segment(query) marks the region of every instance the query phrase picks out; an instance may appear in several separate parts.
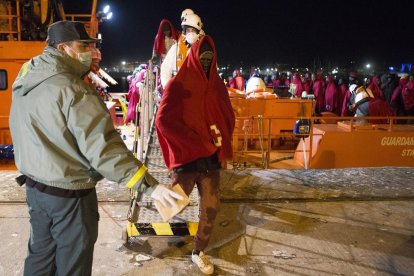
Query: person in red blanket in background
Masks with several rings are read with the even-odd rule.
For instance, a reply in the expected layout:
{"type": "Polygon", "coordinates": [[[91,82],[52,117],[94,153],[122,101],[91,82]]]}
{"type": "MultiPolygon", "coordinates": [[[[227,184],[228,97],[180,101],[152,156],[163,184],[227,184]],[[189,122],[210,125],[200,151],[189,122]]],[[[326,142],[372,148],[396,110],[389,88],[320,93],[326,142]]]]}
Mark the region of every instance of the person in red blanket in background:
{"type": "Polygon", "coordinates": [[[175,29],[170,21],[164,18],[160,23],[157,34],[154,41],[153,52],[151,60],[153,64],[157,64],[159,61],[161,64],[171,46],[177,42],[179,36],[179,32],[175,29]]]}
{"type": "MultiPolygon", "coordinates": [[[[403,102],[406,116],[414,116],[414,79],[413,75],[410,75],[407,83],[401,93],[402,95],[403,102]]],[[[413,124],[414,123],[414,119],[407,120],[408,125],[409,124],[413,124]]]]}
{"type": "Polygon", "coordinates": [[[329,76],[326,77],[326,81],[325,100],[324,111],[329,112],[336,113],[337,109],[337,96],[338,98],[337,92],[337,88],[334,82],[333,77],[329,75],[329,76]]]}
{"type": "Polygon", "coordinates": [[[399,84],[393,91],[390,104],[393,109],[395,115],[398,116],[406,116],[404,101],[402,96],[402,92],[405,88],[408,82],[408,79],[409,75],[405,73],[403,74],[402,74],[400,78],[399,84]]]}
{"type": "Polygon", "coordinates": [[[378,75],[375,75],[370,78],[370,82],[368,86],[368,90],[369,88],[372,92],[375,98],[381,99],[385,101],[385,96],[380,86],[381,84],[380,77],[379,79],[378,75]]]}
{"type": "Polygon", "coordinates": [[[347,90],[348,90],[344,80],[343,78],[339,78],[338,83],[338,96],[337,100],[338,100],[337,108],[337,112],[336,112],[338,116],[341,116],[342,111],[343,103],[346,97],[347,90]]]}
{"type": "Polygon", "coordinates": [[[233,78],[229,81],[229,87],[237,89],[241,91],[244,91],[245,83],[245,81],[241,74],[239,70],[234,70],[233,74],[233,78]]]}
{"type": "Polygon", "coordinates": [[[312,93],[312,83],[311,74],[308,72],[306,72],[302,78],[302,81],[303,91],[306,91],[308,95],[312,93]]]}
{"type": "Polygon", "coordinates": [[[214,267],[203,252],[209,241],[219,206],[219,185],[220,179],[219,172],[221,164],[232,157],[231,141],[235,123],[235,117],[225,85],[217,73],[216,63],[217,57],[215,47],[211,36],[204,36],[192,46],[189,54],[177,75],[167,83],[156,117],[156,127],[160,144],[165,162],[169,170],[172,170],[172,177],[173,185],[180,184],[187,195],[191,193],[196,183],[200,196],[200,209],[198,230],[195,239],[195,247],[192,253],[192,260],[200,269],[203,273],[210,274],[214,272],[214,267]]]}
{"type": "Polygon", "coordinates": [[[292,76],[292,77],[290,85],[291,93],[292,93],[294,97],[300,98],[304,90],[302,85],[302,81],[299,73],[294,73],[292,76]]]}
{"type": "Polygon", "coordinates": [[[131,80],[129,87],[128,96],[127,94],[128,104],[126,117],[124,123],[127,124],[131,122],[135,122],[137,109],[137,106],[139,103],[140,96],[142,92],[143,84],[148,69],[148,65],[146,64],[141,64],[134,73],[131,80]]]}
{"type": "Polygon", "coordinates": [[[341,116],[347,117],[348,116],[354,116],[355,114],[352,108],[352,104],[351,98],[352,94],[357,87],[359,86],[359,82],[357,74],[354,72],[350,72],[350,74],[348,80],[349,80],[348,87],[349,87],[345,94],[343,101],[341,113],[341,116]]]}
{"type": "Polygon", "coordinates": [[[314,94],[315,100],[315,112],[317,115],[324,111],[324,89],[325,85],[323,79],[323,77],[321,73],[315,73],[317,74],[312,74],[312,78],[313,82],[312,90],[314,94]]]}

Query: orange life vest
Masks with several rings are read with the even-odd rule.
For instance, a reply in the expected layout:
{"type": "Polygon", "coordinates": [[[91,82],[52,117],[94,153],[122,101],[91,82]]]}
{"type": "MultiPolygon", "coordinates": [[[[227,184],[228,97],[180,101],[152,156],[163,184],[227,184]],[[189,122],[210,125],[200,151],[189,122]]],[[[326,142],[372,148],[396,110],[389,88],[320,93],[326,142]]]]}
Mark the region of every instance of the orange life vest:
{"type": "Polygon", "coordinates": [[[181,67],[185,60],[187,56],[187,53],[188,49],[185,42],[185,36],[181,34],[178,40],[176,60],[176,70],[178,71],[181,67]]]}
{"type": "MultiPolygon", "coordinates": [[[[177,72],[178,72],[185,60],[189,51],[189,48],[186,46],[185,37],[183,34],[181,34],[178,39],[177,51],[176,60],[176,68],[177,72]]],[[[199,40],[204,36],[200,35],[199,38],[199,40]]]]}

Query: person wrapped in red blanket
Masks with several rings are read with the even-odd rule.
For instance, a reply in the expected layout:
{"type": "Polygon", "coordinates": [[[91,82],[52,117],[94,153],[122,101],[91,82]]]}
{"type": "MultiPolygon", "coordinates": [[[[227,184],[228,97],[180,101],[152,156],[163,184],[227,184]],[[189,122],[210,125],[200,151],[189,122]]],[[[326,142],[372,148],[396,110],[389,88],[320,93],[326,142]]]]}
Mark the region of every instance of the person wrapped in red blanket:
{"type": "Polygon", "coordinates": [[[188,196],[196,183],[200,196],[200,219],[197,233],[195,239],[195,248],[192,255],[192,259],[204,273],[210,274],[214,269],[213,265],[209,262],[203,252],[208,243],[217,213],[219,205],[219,175],[220,163],[232,157],[231,139],[235,123],[235,118],[226,87],[224,83],[218,75],[216,63],[217,58],[215,46],[211,37],[205,36],[192,46],[189,54],[177,75],[167,83],[156,117],[156,126],[158,137],[166,165],[172,172],[173,185],[180,184],[188,196]]]}

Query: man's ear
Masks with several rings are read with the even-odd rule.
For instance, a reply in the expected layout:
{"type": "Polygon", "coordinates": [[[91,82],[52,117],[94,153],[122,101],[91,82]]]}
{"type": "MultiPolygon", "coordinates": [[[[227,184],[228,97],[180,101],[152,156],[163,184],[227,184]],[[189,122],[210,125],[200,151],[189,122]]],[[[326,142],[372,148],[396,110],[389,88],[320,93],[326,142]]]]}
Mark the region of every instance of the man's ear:
{"type": "Polygon", "coordinates": [[[62,43],[59,43],[61,44],[58,44],[56,48],[60,51],[63,52],[65,51],[64,46],[66,44],[62,43]]]}

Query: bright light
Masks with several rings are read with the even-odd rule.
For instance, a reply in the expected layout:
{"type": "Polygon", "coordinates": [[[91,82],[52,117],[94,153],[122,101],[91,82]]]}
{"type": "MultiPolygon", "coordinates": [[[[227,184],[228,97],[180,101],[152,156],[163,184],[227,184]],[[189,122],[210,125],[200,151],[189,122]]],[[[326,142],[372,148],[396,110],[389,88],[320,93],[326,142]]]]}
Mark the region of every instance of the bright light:
{"type": "Polygon", "coordinates": [[[391,71],[394,71],[395,69],[395,68],[391,66],[392,67],[389,67],[390,72],[391,71]]]}
{"type": "Polygon", "coordinates": [[[123,64],[121,65],[126,65],[126,62],[124,61],[120,62],[123,64]]]}
{"type": "Polygon", "coordinates": [[[275,69],[276,73],[278,70],[276,67],[275,69]]]}
{"type": "Polygon", "coordinates": [[[101,41],[102,37],[101,33],[98,33],[98,39],[100,39],[101,41]]]}
{"type": "Polygon", "coordinates": [[[107,16],[106,17],[107,20],[110,20],[112,18],[113,14],[112,12],[109,12],[107,16]]]}
{"type": "Polygon", "coordinates": [[[269,72],[269,68],[268,69],[267,67],[266,72],[269,72]]]}
{"type": "Polygon", "coordinates": [[[109,12],[110,8],[110,6],[108,5],[106,5],[103,10],[103,11],[105,14],[109,12]]]}
{"type": "Polygon", "coordinates": [[[366,64],[366,68],[370,68],[372,66],[370,64],[366,64]]]}
{"type": "Polygon", "coordinates": [[[333,69],[332,72],[332,74],[335,74],[339,72],[335,69],[333,69]]]}

